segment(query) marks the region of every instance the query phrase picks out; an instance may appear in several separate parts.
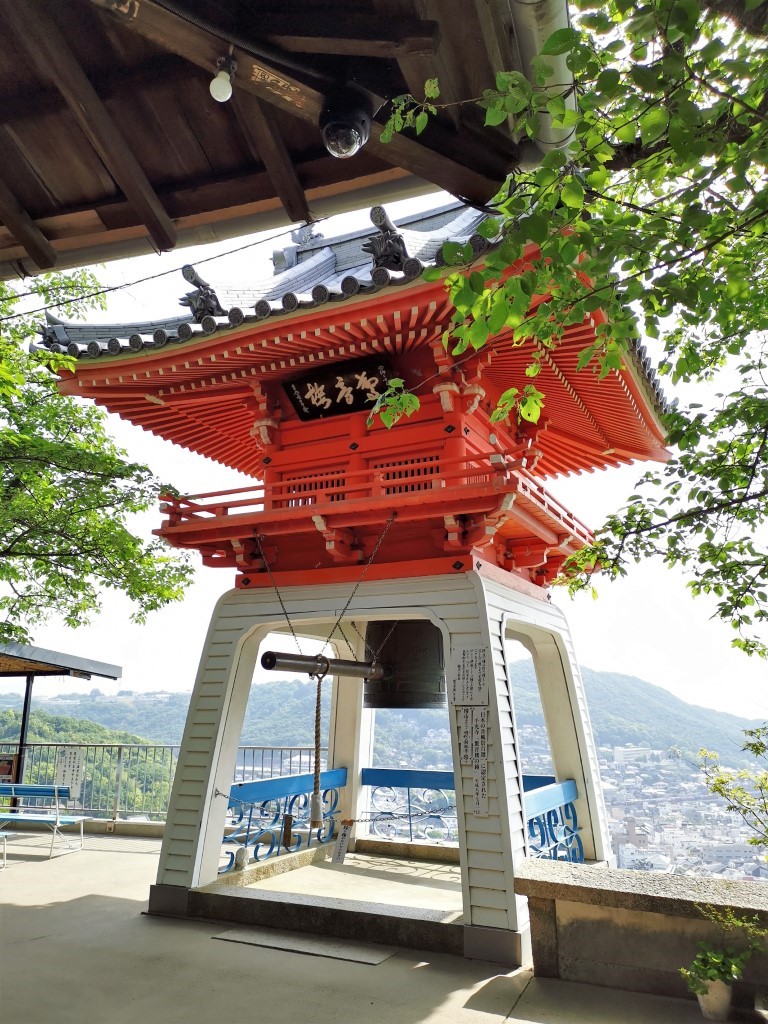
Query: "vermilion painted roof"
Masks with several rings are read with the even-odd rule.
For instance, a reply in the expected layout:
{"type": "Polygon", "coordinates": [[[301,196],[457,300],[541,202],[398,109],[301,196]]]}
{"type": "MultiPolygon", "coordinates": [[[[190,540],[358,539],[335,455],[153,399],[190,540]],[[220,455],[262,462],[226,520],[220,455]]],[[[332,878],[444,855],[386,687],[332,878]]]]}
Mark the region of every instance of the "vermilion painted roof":
{"type": "MultiPolygon", "coordinates": [[[[251,433],[259,405],[260,387],[302,376],[319,363],[330,365],[363,356],[386,354],[416,394],[427,395],[439,380],[432,355],[453,312],[441,282],[425,282],[420,275],[422,265],[433,262],[444,240],[471,241],[480,262],[487,243],[473,232],[485,215],[467,208],[451,207],[399,224],[409,259],[399,271],[374,268],[362,246],[371,235],[371,228],[334,239],[299,237],[296,244],[274,255],[276,274],[244,286],[214,284],[212,297],[200,286],[192,294],[200,306],[196,314],[143,323],[99,325],[50,322],[42,330],[42,345],[78,356],[76,370],[61,381],[62,391],[88,397],[143,428],[246,473],[258,475],[262,462],[251,433]]],[[[536,383],[544,393],[546,428],[536,440],[542,454],[535,471],[539,476],[594,469],[642,459],[664,459],[663,399],[644,349],[639,346],[628,354],[625,367],[601,380],[590,370],[576,370],[578,353],[593,341],[600,314],[568,328],[557,349],[536,351],[543,366],[536,383]]],[[[508,333],[502,333],[485,349],[457,368],[458,375],[480,376],[489,401],[494,402],[507,387],[525,383],[524,371],[531,358],[530,345],[514,346],[508,333]]]]}

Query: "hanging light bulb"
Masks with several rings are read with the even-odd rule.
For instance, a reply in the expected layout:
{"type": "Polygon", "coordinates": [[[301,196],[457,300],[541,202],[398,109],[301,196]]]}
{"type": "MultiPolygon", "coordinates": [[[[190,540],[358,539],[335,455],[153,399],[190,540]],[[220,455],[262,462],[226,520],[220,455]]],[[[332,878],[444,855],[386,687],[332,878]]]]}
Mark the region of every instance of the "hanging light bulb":
{"type": "Polygon", "coordinates": [[[217,60],[217,72],[209,86],[209,90],[212,97],[218,102],[222,103],[226,102],[231,98],[233,91],[233,80],[237,69],[237,65],[230,55],[217,60]]]}

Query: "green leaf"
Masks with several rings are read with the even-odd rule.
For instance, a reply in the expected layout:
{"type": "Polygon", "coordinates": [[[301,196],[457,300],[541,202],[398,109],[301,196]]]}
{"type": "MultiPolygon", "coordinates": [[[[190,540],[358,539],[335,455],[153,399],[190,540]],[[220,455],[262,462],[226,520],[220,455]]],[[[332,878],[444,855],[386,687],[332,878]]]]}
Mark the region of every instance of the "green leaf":
{"type": "Polygon", "coordinates": [[[488,319],[488,325],[491,334],[497,334],[501,331],[505,324],[510,311],[510,307],[503,289],[499,288],[494,293],[491,302],[491,310],[488,319]]]}
{"type": "Polygon", "coordinates": [[[484,238],[491,240],[495,238],[499,233],[499,224],[494,218],[488,218],[480,223],[475,230],[484,238]]]}
{"type": "Polygon", "coordinates": [[[425,281],[434,282],[440,280],[445,272],[442,267],[432,266],[424,269],[421,276],[425,281]]]}
{"type": "Polygon", "coordinates": [[[584,204],[584,189],[580,182],[574,179],[569,179],[563,186],[561,193],[561,198],[564,204],[570,208],[575,209],[581,209],[584,204]]]}
{"type": "Polygon", "coordinates": [[[463,247],[457,243],[451,242],[444,242],[442,249],[442,255],[447,265],[457,265],[463,262],[463,247]]]}
{"type": "Polygon", "coordinates": [[[659,84],[659,78],[657,72],[653,69],[641,64],[635,64],[630,71],[630,75],[635,84],[642,90],[648,92],[656,92],[659,84]]]}
{"type": "Polygon", "coordinates": [[[543,243],[549,234],[549,226],[546,219],[541,215],[533,214],[521,221],[521,229],[527,239],[537,243],[543,243]]]}
{"type": "Polygon", "coordinates": [[[496,126],[501,124],[506,121],[508,115],[506,111],[503,107],[490,107],[486,110],[485,117],[485,126],[496,126]]]}
{"type": "Polygon", "coordinates": [[[421,111],[416,115],[415,124],[416,134],[420,135],[427,126],[429,120],[429,116],[425,111],[421,111]]]}
{"type": "Polygon", "coordinates": [[[478,349],[484,346],[488,339],[490,333],[488,325],[484,320],[476,319],[470,326],[468,333],[468,338],[473,348],[478,349]]]}
{"type": "Polygon", "coordinates": [[[611,96],[615,94],[621,80],[620,72],[615,68],[607,68],[598,75],[595,85],[597,92],[605,96],[611,96]]]}
{"type": "Polygon", "coordinates": [[[549,36],[539,52],[541,56],[556,56],[570,52],[580,41],[580,33],[575,29],[567,27],[557,30],[549,36]]]}
{"type": "Polygon", "coordinates": [[[424,90],[425,98],[432,99],[438,98],[440,95],[439,80],[435,78],[425,80],[424,90]]]}
{"type": "Polygon", "coordinates": [[[485,288],[485,279],[483,274],[478,271],[473,271],[469,277],[469,283],[472,290],[478,295],[482,295],[485,288]]]}
{"type": "Polygon", "coordinates": [[[656,141],[665,133],[669,122],[669,116],[667,111],[664,107],[658,106],[648,111],[640,120],[640,126],[641,138],[644,145],[648,145],[656,141]]]}
{"type": "Polygon", "coordinates": [[[579,352],[577,363],[577,370],[583,370],[591,361],[595,355],[595,350],[594,346],[589,346],[579,352]]]}

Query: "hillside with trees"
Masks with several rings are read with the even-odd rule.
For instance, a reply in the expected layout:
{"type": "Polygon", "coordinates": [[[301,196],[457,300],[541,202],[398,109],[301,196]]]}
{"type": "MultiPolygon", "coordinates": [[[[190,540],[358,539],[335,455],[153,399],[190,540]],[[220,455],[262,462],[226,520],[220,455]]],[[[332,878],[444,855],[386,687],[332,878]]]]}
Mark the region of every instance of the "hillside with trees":
{"type": "MultiPolygon", "coordinates": [[[[744,718],[688,704],[663,689],[635,677],[584,668],[583,678],[597,743],[602,746],[647,745],[660,751],[676,747],[692,759],[701,746],[720,751],[726,763],[743,764],[742,731],[760,724],[744,718]]],[[[149,742],[179,745],[190,699],[188,692],[154,695],[124,693],[117,697],[75,694],[44,702],[45,711],[37,704],[31,716],[30,742],[149,742]]],[[[296,679],[271,681],[252,687],[240,742],[246,745],[279,746],[312,745],[315,691],[313,682],[296,679]]],[[[375,759],[378,764],[407,763],[416,767],[446,762],[449,748],[447,711],[394,709],[377,716],[375,759]]],[[[511,663],[517,724],[543,727],[543,719],[532,664],[526,660],[511,663]]],[[[21,697],[0,695],[0,705],[18,710],[0,712],[0,742],[17,738],[21,697]]],[[[323,734],[327,736],[331,686],[324,687],[323,734]]]]}
{"type": "MultiPolygon", "coordinates": [[[[88,719],[54,714],[36,708],[31,715],[28,736],[29,744],[52,744],[75,743],[87,746],[82,797],[83,804],[96,817],[110,817],[113,808],[119,780],[120,806],[140,810],[152,818],[162,818],[169,798],[172,781],[173,756],[171,751],[152,752],[150,757],[130,747],[146,743],[145,739],[124,730],[113,730],[88,719]]],[[[31,748],[24,781],[35,783],[50,783],[54,781],[55,757],[51,747],[31,748]]],[[[22,712],[12,709],[0,710],[0,743],[6,744],[18,742],[22,712]]]]}

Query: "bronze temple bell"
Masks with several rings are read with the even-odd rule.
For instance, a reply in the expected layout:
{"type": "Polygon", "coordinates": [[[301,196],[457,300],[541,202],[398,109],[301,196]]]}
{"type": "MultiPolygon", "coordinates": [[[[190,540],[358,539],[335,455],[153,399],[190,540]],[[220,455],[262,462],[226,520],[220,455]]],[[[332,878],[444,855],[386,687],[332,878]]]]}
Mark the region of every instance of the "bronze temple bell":
{"type": "Polygon", "coordinates": [[[323,655],[308,656],[267,651],[262,655],[261,664],[264,669],[280,671],[305,671],[318,678],[328,675],[364,678],[364,707],[371,709],[393,708],[414,709],[443,708],[447,703],[442,637],[438,628],[426,620],[370,621],[366,631],[366,651],[375,656],[369,663],[328,658],[323,655]]]}
{"type": "Polygon", "coordinates": [[[404,620],[400,621],[374,621],[368,623],[366,631],[366,650],[377,652],[377,661],[390,670],[380,679],[366,679],[364,685],[364,707],[372,709],[391,708],[442,708],[447,704],[442,637],[439,628],[425,620],[404,620]]]}

